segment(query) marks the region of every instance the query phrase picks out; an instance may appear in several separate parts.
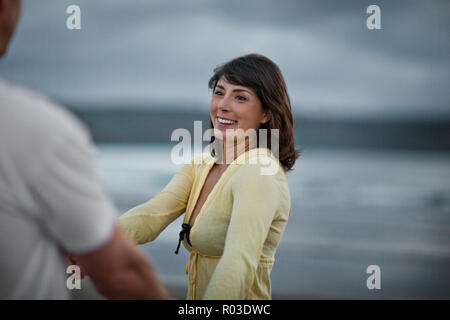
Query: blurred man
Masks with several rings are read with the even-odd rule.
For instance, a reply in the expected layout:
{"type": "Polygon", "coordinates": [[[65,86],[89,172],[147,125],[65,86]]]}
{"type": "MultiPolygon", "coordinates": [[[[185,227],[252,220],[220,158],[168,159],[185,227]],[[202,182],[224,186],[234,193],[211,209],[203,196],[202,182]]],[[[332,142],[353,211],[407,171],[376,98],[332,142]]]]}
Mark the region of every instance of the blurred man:
{"type": "MultiPolygon", "coordinates": [[[[110,200],[105,194],[95,166],[95,156],[87,130],[66,111],[39,95],[0,81],[0,299],[65,299],[71,297],[66,285],[67,277],[63,251],[72,255],[83,267],[101,294],[108,298],[164,299],[169,298],[167,290],[160,281],[147,258],[117,227],[115,210],[110,200]]],[[[0,0],[0,56],[4,55],[14,31],[20,12],[21,0],[0,0]]]]}

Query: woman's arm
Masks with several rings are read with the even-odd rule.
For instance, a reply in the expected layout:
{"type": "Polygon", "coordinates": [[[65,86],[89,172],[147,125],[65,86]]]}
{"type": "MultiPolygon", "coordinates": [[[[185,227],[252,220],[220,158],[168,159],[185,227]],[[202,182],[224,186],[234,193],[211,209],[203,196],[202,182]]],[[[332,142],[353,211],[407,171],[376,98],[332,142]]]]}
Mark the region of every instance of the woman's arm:
{"type": "Polygon", "coordinates": [[[194,172],[193,162],[185,165],[178,171],[165,188],[149,201],[131,209],[119,217],[119,225],[132,240],[139,245],[154,240],[159,234],[163,230],[173,221],[185,212],[189,196],[192,186],[194,178],[194,172]]]}
{"type": "Polygon", "coordinates": [[[253,282],[262,252],[262,249],[281,199],[279,183],[276,176],[266,175],[261,175],[259,165],[246,164],[239,168],[238,177],[233,185],[233,205],[231,217],[226,237],[224,250],[221,258],[215,269],[203,298],[208,299],[246,299],[253,282]]]}

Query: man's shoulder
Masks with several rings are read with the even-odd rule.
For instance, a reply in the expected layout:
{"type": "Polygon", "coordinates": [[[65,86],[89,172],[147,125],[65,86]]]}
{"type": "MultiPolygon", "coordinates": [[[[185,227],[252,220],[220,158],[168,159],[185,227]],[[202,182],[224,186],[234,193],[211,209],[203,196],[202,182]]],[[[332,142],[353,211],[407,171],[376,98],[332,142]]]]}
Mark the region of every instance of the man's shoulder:
{"type": "Polygon", "coordinates": [[[3,117],[0,121],[2,125],[0,131],[6,130],[9,137],[26,138],[37,139],[36,135],[46,139],[59,135],[59,136],[70,135],[83,136],[84,139],[89,133],[85,126],[69,111],[43,94],[27,89],[23,87],[10,84],[4,81],[0,80],[0,105],[3,117]]]}

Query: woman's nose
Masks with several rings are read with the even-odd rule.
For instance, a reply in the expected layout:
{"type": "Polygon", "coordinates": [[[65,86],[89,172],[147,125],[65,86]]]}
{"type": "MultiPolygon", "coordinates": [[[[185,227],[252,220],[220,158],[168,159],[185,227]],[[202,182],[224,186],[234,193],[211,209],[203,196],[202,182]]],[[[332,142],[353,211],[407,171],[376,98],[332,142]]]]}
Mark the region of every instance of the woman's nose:
{"type": "Polygon", "coordinates": [[[229,111],[230,109],[230,103],[228,99],[229,98],[224,97],[223,100],[222,98],[218,104],[218,109],[222,111],[229,111]]]}

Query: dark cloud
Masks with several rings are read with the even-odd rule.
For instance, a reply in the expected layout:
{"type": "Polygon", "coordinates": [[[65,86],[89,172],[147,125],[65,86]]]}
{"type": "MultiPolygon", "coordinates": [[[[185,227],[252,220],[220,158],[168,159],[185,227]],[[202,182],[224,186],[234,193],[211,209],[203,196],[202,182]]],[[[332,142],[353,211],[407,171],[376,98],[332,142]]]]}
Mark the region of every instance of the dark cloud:
{"type": "Polygon", "coordinates": [[[65,8],[74,1],[24,1],[24,13],[8,57],[0,63],[0,71],[3,77],[38,89],[63,100],[80,101],[110,100],[191,103],[205,106],[209,98],[206,82],[215,66],[236,56],[250,52],[259,52],[267,55],[279,64],[287,80],[295,112],[319,115],[351,116],[428,115],[449,115],[450,96],[447,89],[450,78],[449,53],[449,26],[450,2],[443,1],[376,1],[381,8],[382,30],[371,31],[366,28],[366,9],[373,1],[268,1],[209,1],[80,0],[75,2],[82,8],[82,31],[68,31],[65,26],[66,17],[65,8]]]}

